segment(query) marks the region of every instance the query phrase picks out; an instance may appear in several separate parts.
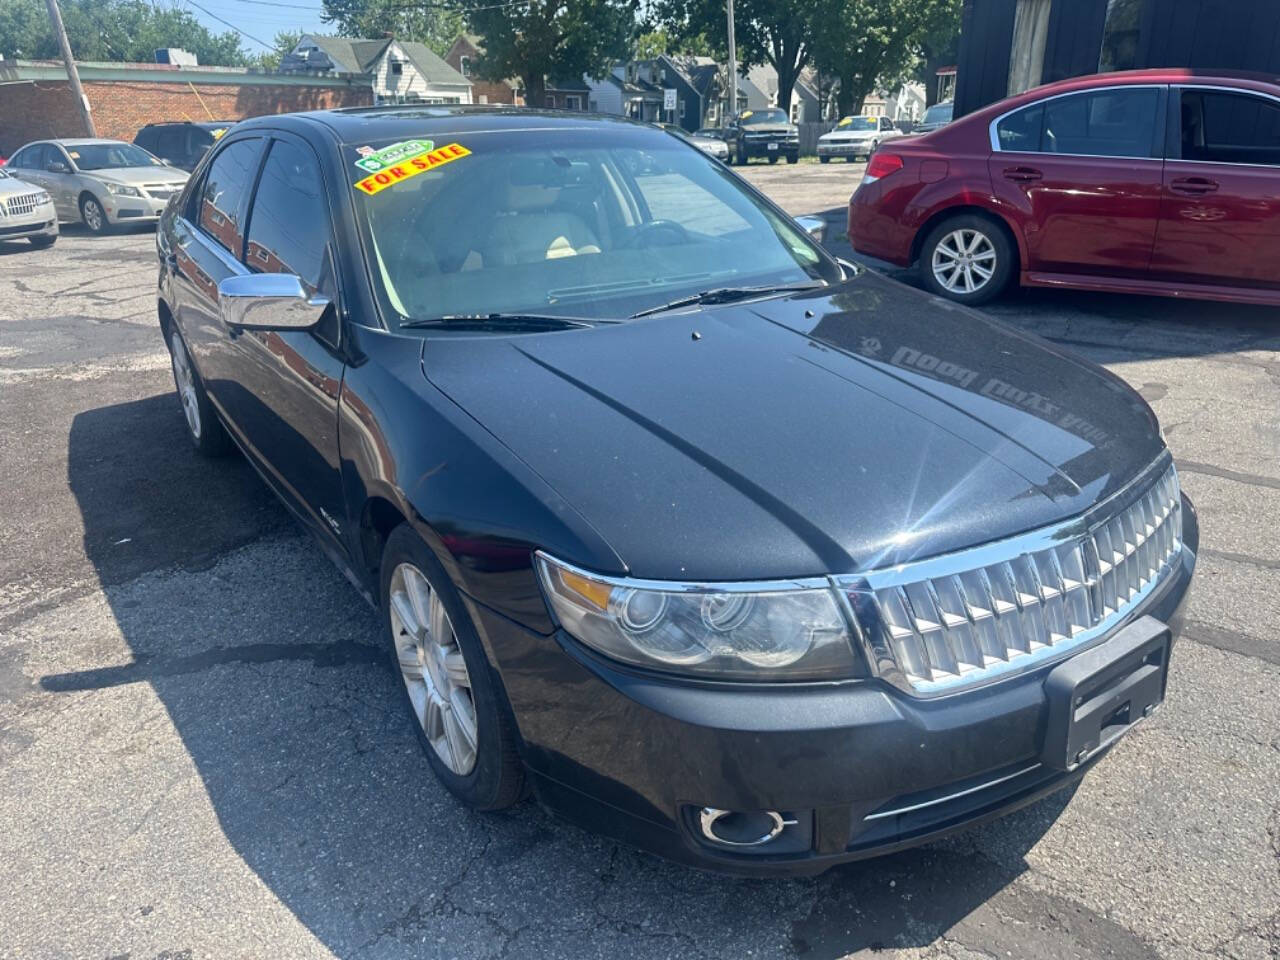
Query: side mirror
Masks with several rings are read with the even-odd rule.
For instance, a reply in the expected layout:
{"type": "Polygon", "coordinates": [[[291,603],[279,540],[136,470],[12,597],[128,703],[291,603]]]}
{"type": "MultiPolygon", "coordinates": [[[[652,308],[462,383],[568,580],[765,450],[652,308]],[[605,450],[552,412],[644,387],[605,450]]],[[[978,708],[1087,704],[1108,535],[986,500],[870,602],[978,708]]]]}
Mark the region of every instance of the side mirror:
{"type": "Polygon", "coordinates": [[[330,304],[329,298],[308,293],[300,278],[294,275],[274,273],[229,276],[218,283],[219,311],[222,320],[229,327],[247,329],[276,330],[305,330],[314,327],[330,304]]]}
{"type": "Polygon", "coordinates": [[[826,222],[822,217],[816,216],[801,216],[795,218],[795,221],[808,236],[819,244],[823,243],[825,234],[826,222]]]}
{"type": "Polygon", "coordinates": [[[70,172],[68,165],[61,161],[54,161],[49,163],[48,163],[46,168],[47,172],[58,174],[64,174],[70,172]]]}

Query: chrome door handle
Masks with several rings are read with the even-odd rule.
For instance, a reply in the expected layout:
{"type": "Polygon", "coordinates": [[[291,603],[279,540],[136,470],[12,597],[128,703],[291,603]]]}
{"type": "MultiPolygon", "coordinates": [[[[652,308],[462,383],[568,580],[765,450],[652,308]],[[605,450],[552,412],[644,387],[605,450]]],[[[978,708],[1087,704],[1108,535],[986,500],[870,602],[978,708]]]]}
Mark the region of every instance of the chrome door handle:
{"type": "Polygon", "coordinates": [[[1027,167],[1012,167],[1004,170],[1003,174],[1006,179],[1017,182],[1030,182],[1037,181],[1043,178],[1042,172],[1036,169],[1027,167]]]}

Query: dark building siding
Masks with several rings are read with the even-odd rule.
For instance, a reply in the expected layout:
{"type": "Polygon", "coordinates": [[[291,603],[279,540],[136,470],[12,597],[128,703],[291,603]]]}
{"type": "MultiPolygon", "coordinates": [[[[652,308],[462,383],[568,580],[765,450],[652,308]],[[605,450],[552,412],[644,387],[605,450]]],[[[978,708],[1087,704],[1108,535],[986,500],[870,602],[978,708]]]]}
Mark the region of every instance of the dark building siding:
{"type": "Polygon", "coordinates": [[[955,100],[955,115],[959,116],[1003,97],[1007,89],[1016,0],[965,0],[963,7],[960,58],[957,73],[957,84],[955,100]]]}
{"type": "MultiPolygon", "coordinates": [[[[1280,74],[1280,0],[1144,0],[1135,67],[1178,67],[1243,70],[1280,74]]],[[[955,113],[960,116],[1005,97],[1017,0],[964,0],[955,113]]],[[[1055,0],[1049,21],[1042,78],[1046,82],[1097,72],[1103,40],[1108,0],[1055,0]]]]}

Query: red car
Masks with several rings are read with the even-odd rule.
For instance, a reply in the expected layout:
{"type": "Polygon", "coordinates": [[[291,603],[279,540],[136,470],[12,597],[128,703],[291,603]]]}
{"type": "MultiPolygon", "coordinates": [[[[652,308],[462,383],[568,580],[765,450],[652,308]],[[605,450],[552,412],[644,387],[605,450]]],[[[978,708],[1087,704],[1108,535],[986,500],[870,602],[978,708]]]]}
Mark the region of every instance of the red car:
{"type": "Polygon", "coordinates": [[[1280,305],[1280,80],[1252,75],[1165,69],[1093,75],[1044,86],[978,111],[926,136],[896,139],[878,149],[849,205],[848,234],[855,250],[904,267],[917,262],[926,288],[968,305],[991,300],[1015,279],[1028,286],[1052,286],[1280,305]]]}

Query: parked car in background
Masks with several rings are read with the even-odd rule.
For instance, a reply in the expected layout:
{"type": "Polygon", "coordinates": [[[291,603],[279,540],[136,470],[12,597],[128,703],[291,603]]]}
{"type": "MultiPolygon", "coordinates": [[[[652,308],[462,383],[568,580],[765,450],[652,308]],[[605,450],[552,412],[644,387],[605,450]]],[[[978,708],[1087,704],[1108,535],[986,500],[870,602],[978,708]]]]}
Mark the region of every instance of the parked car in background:
{"type": "Polygon", "coordinates": [[[910,133],[914,136],[932,132],[952,122],[954,104],[951,100],[933,105],[926,110],[922,120],[911,128],[910,133]]]}
{"type": "Polygon", "coordinates": [[[1168,69],[1094,75],[1044,86],[979,111],[927,136],[906,138],[876,153],[849,205],[849,238],[857,251],[903,266],[918,262],[923,284],[934,293],[965,303],[984,303],[1012,283],[1280,305],[1280,83],[1256,76],[1168,69]]]}
{"type": "Polygon", "coordinates": [[[839,121],[834,129],[821,136],[817,144],[817,154],[821,163],[827,163],[834,157],[843,157],[849,162],[864,160],[883,142],[904,135],[888,117],[860,116],[846,116],[839,121]]]}
{"type": "Polygon", "coordinates": [[[202,122],[182,121],[148,124],[138,131],[133,142],[165,162],[189,172],[193,170],[213,144],[233,125],[235,121],[216,121],[202,122]]]}
{"type": "MultiPolygon", "coordinates": [[[[157,311],[192,445],[209,456],[239,448],[380,613],[381,642],[426,763],[462,804],[492,811],[532,793],[561,816],[688,864],[741,873],[816,873],[836,863],[901,849],[1007,812],[1076,782],[1159,705],[1198,548],[1197,524],[1149,405],[1112,373],[968,309],[939,310],[934,298],[834,259],[784,212],[717,162],[651,127],[603,115],[440,107],[348,110],[248,119],[220,141],[157,229],[157,311]]],[[[372,724],[390,746],[402,737],[388,719],[372,724]]]]}
{"type": "Polygon", "coordinates": [[[59,234],[57,216],[49,193],[41,187],[17,178],[10,170],[0,167],[0,240],[28,239],[31,245],[39,248],[52,246],[59,234]]]}
{"type": "Polygon", "coordinates": [[[140,147],[117,140],[91,139],[59,139],[34,142],[19,148],[7,166],[27,181],[44,188],[51,195],[60,220],[81,220],[91,232],[100,234],[121,223],[156,222],[171,196],[181,190],[189,176],[186,172],[170,166],[140,147]]]}
{"type": "Polygon", "coordinates": [[[797,126],[791,123],[786,112],[778,108],[767,108],[753,111],[745,111],[732,119],[724,129],[723,136],[728,148],[730,163],[747,164],[752,158],[763,157],[775,164],[780,157],[785,157],[788,163],[797,163],[799,158],[799,131],[797,126]]]}
{"type": "Polygon", "coordinates": [[[724,131],[720,128],[713,128],[709,127],[697,130],[693,135],[692,142],[699,148],[720,160],[729,160],[729,148],[724,138],[724,131]]]}

